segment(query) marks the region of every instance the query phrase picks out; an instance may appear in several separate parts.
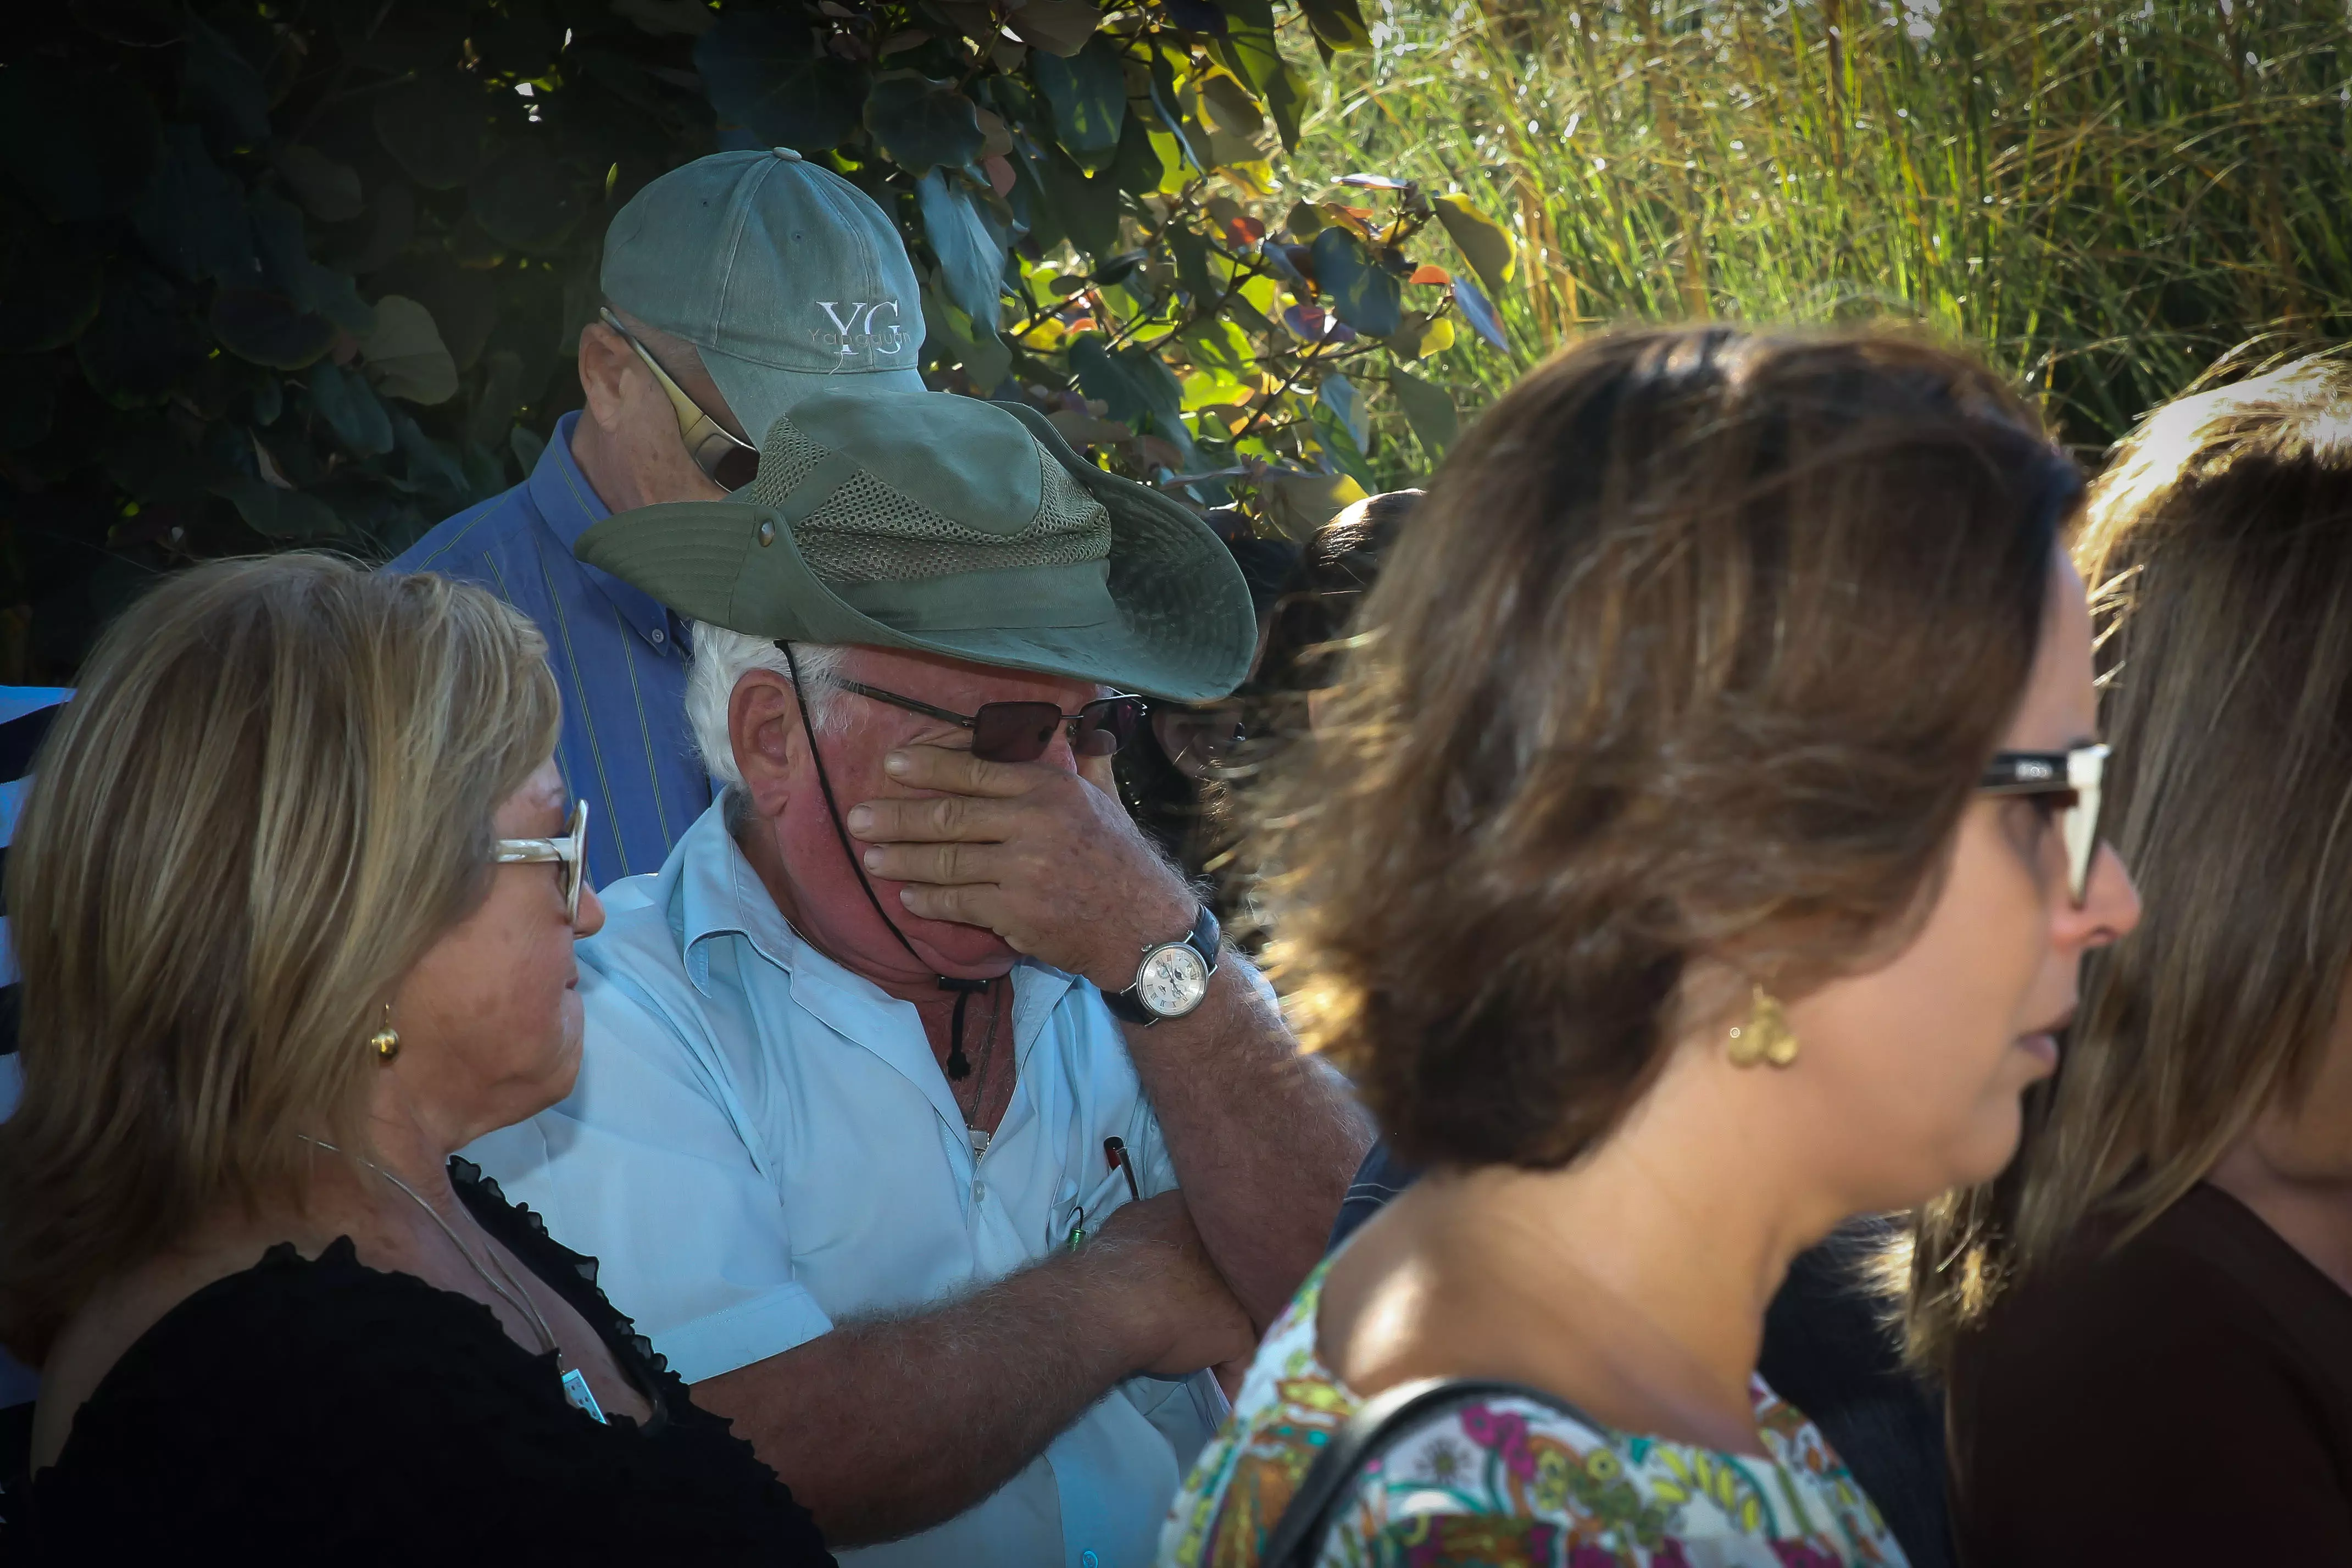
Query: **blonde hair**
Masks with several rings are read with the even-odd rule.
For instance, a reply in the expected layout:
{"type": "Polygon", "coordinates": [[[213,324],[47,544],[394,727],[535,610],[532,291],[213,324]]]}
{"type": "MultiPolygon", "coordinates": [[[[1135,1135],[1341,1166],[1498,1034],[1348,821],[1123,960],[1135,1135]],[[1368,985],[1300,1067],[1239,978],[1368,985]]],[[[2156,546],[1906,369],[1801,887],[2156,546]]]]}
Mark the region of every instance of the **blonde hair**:
{"type": "Polygon", "coordinates": [[[2021,1152],[1997,1181],[1943,1198],[1918,1219],[1915,1245],[1897,1256],[1913,1357],[1937,1366],[2004,1292],[2081,1248],[2121,1246],[2192,1188],[2272,1102],[2300,1094],[2322,1055],[2352,953],[2352,370],[2308,358],[2265,375],[2180,399],[2156,412],[2120,447],[2093,490],[2076,550],[2099,632],[2103,730],[2116,751],[2105,782],[2105,826],[2141,888],[2147,914],[2130,940],[2086,960],[2080,1008],[2057,1076],[2029,1093],[2021,1152]]]}
{"type": "Polygon", "coordinates": [[[44,743],[8,860],[6,895],[21,971],[23,1101],[0,1131],[0,1342],[37,1364],[62,1325],[98,1286],[152,1255],[219,1205],[301,1196],[306,1132],[360,1152],[373,1058],[366,1044],[399,977],[487,892],[493,813],[553,751],[560,702],[536,628],[481,590],[438,577],[380,575],[329,556],[292,554],[211,564],[170,580],[127,611],[93,650],[78,693],[44,743]]]}

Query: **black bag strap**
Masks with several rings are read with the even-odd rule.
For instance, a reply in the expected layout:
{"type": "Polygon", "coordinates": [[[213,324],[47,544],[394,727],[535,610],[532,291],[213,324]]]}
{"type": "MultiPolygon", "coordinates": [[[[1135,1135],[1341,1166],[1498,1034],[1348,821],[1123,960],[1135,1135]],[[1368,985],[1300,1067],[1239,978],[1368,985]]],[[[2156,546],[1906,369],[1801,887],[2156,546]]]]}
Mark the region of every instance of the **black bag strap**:
{"type": "Polygon", "coordinates": [[[1363,1468],[1380,1457],[1392,1441],[1426,1418],[1474,1402],[1505,1397],[1528,1401],[1570,1416],[1599,1433],[1609,1429],[1572,1405],[1526,1384],[1504,1381],[1441,1377],[1400,1384],[1366,1401],[1319,1451],[1275,1527],[1259,1559],[1259,1568],[1312,1568],[1334,1518],[1363,1468]]]}

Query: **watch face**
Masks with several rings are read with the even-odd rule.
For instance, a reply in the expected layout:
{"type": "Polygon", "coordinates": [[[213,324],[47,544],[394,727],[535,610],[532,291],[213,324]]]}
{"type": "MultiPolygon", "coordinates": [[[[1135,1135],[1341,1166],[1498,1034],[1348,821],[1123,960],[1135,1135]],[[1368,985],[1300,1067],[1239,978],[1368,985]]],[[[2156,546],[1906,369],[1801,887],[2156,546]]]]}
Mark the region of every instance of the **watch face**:
{"type": "Polygon", "coordinates": [[[1196,951],[1187,944],[1176,943],[1156,949],[1142,961],[1135,985],[1136,997],[1147,1010],[1161,1017],[1181,1017],[1196,1008],[1205,997],[1210,976],[1208,965],[1196,951]]]}

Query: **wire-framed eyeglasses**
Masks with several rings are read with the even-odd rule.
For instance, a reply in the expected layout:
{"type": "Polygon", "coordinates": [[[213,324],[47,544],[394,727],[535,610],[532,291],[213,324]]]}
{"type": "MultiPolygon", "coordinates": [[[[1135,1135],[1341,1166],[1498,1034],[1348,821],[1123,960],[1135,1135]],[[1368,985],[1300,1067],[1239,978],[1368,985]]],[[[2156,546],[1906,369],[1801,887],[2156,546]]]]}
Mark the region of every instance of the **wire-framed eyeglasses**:
{"type": "Polygon", "coordinates": [[[714,482],[731,492],[744,488],[756,477],[761,449],[738,438],[706,412],[672,378],[608,307],[600,311],[604,323],[627,341],[669,397],[678,422],[682,439],[694,461],[714,482]]]}
{"type": "Polygon", "coordinates": [[[2104,769],[2111,748],[2096,742],[2057,752],[2001,752],[1995,754],[1979,783],[1979,793],[2006,796],[2053,797],[2068,857],[2070,895],[2076,909],[2082,908],[2086,899],[2089,876],[2097,854],[2104,769]]]}
{"type": "Polygon", "coordinates": [[[975,714],[966,715],[878,688],[836,679],[835,688],[971,730],[973,755],[984,761],[1013,763],[1034,762],[1045,752],[1058,730],[1067,728],[1075,754],[1097,757],[1114,754],[1134,737],[1149,708],[1141,696],[1120,694],[1087,702],[1076,713],[1066,713],[1051,701],[1008,701],[982,704],[975,714]]]}
{"type": "Polygon", "coordinates": [[[589,809],[586,800],[575,800],[565,837],[555,838],[496,839],[492,846],[492,862],[499,865],[554,862],[562,866],[560,886],[571,924],[577,925],[579,902],[586,871],[586,837],[589,809]]]}

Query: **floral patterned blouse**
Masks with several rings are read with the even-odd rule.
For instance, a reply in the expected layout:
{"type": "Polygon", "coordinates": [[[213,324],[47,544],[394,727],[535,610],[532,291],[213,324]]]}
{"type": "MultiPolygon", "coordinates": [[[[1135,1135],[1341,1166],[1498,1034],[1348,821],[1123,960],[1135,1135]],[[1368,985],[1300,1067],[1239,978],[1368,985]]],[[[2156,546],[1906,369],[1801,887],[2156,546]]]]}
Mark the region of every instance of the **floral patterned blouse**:
{"type": "MultiPolygon", "coordinates": [[[[1903,1553],[1871,1502],[1808,1419],[1755,1378],[1751,1388],[1765,1458],[1726,1453],[1591,1426],[1547,1405],[1509,1397],[1444,1412],[1391,1444],[1336,1515],[1317,1568],[1427,1568],[1463,1563],[1523,1568],[1835,1568],[1850,1564],[1905,1564],[1903,1553]]],[[[1325,1269],[1318,1269],[1272,1331],[1253,1363],[1232,1416],[1188,1476],[1161,1536],[1161,1568],[1258,1568],[1262,1548],[1320,1447],[1361,1403],[1317,1358],[1314,1330],[1325,1269]]]]}

